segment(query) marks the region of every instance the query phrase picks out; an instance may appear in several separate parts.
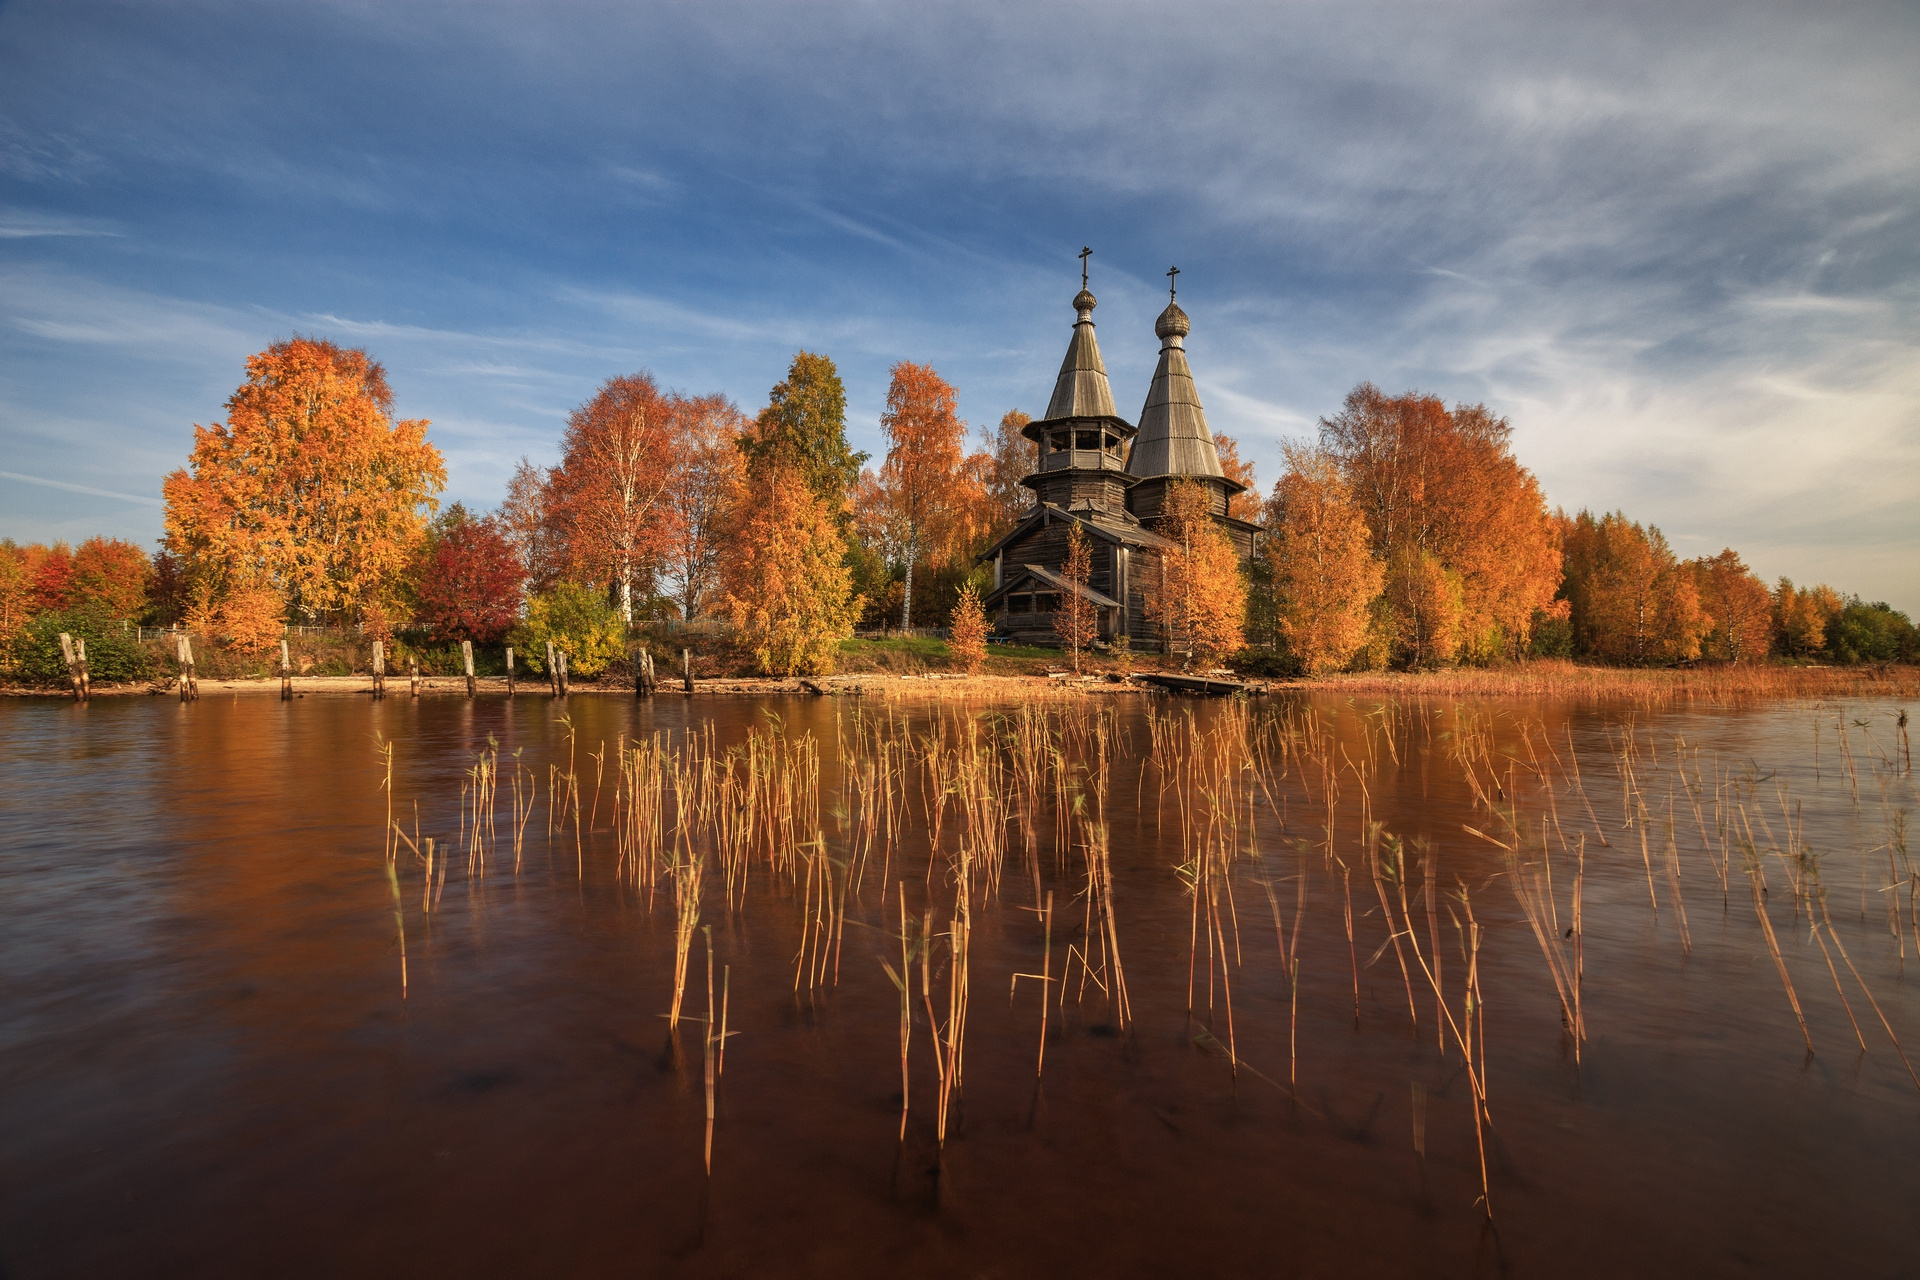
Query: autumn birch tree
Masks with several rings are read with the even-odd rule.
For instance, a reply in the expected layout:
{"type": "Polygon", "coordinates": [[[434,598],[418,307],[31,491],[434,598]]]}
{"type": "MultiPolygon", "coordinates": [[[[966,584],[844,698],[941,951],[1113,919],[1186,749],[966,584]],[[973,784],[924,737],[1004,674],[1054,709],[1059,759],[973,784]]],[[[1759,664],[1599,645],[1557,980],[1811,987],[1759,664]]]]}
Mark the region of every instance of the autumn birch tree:
{"type": "Polygon", "coordinates": [[[1213,437],[1219,462],[1225,478],[1244,486],[1243,490],[1228,499],[1227,515],[1253,523],[1259,520],[1263,505],[1258,491],[1255,465],[1251,460],[1243,460],[1239,455],[1237,441],[1234,437],[1216,432],[1213,437]]]}
{"type": "Polygon", "coordinates": [[[549,590],[560,578],[562,570],[559,531],[551,503],[549,472],[523,456],[509,479],[505,498],[495,516],[499,529],[510,543],[521,566],[524,592],[530,595],[549,590]]]}
{"type": "Polygon", "coordinates": [[[1173,645],[1184,646],[1189,667],[1197,659],[1212,660],[1243,647],[1246,590],[1239,559],[1225,531],[1213,517],[1212,492],[1202,484],[1182,480],[1168,487],[1157,532],[1173,544],[1161,553],[1163,581],[1148,600],[1148,614],[1161,623],[1173,645]]]}
{"type": "Polygon", "coordinates": [[[647,372],[610,378],[590,401],[573,411],[562,441],[562,462],[551,474],[549,501],[561,525],[569,570],[578,578],[612,584],[622,622],[631,627],[636,579],[648,578],[667,537],[661,510],[671,478],[673,409],[647,372]]]}
{"type": "Polygon", "coordinates": [[[1366,644],[1371,602],[1383,587],[1384,567],[1371,550],[1366,522],[1333,458],[1322,449],[1290,445],[1285,449],[1287,471],[1276,484],[1267,508],[1266,555],[1272,568],[1279,630],[1309,676],[1341,668],[1366,644]]]}
{"type": "Polygon", "coordinates": [[[312,339],[294,337],[248,359],[247,380],[228,401],[226,422],[196,429],[189,467],[170,474],[163,485],[165,542],[217,596],[240,590],[271,592],[300,616],[353,620],[370,609],[384,616],[447,478],[441,456],[426,439],[426,420],[392,420],[392,396],[382,369],[363,352],[312,339]]]}
{"type": "Polygon", "coordinates": [[[956,391],[930,367],[903,361],[895,364],[880,424],[890,446],[877,478],[881,510],[879,522],[905,571],[900,626],[910,627],[915,568],[926,554],[942,550],[957,521],[969,478],[962,471],[965,424],[958,418],[956,391]]]}
{"type": "Polygon", "coordinates": [[[1335,456],[1367,520],[1375,555],[1385,563],[1396,654],[1405,662],[1518,656],[1525,651],[1536,611],[1550,608],[1562,577],[1556,530],[1534,477],[1510,453],[1510,424],[1478,405],[1447,408],[1438,398],[1413,393],[1388,398],[1369,382],[1352,390],[1340,413],[1320,421],[1320,443],[1335,456]]]}
{"type": "Polygon", "coordinates": [[[982,428],[981,433],[986,461],[983,478],[983,488],[990,515],[993,538],[1006,534],[1035,504],[1034,493],[1019,482],[1038,469],[1037,445],[1022,434],[1031,416],[1017,409],[1008,411],[992,431],[982,428]]]}
{"type": "Polygon", "coordinates": [[[1576,650],[1611,663],[1660,664],[1697,657],[1708,622],[1701,610],[1695,578],[1677,559],[1659,528],[1632,523],[1620,511],[1596,518],[1584,510],[1565,523],[1563,536],[1564,580],[1562,592],[1568,602],[1576,650]]]}
{"type": "Polygon", "coordinates": [[[1819,653],[1826,647],[1828,630],[1844,609],[1844,602],[1836,590],[1825,584],[1797,589],[1791,579],[1782,576],[1773,594],[1774,630],[1782,651],[1790,657],[1806,657],[1819,653]]]}
{"type": "Polygon", "coordinates": [[[1734,550],[1725,549],[1718,555],[1689,562],[1702,606],[1711,626],[1705,641],[1706,656],[1734,662],[1762,661],[1770,652],[1772,639],[1772,597],[1762,581],[1751,572],[1734,550]]]}
{"type": "Polygon", "coordinates": [[[728,517],[737,505],[745,482],[745,458],[737,447],[748,422],[732,403],[717,395],[676,401],[672,470],[663,510],[665,529],[661,565],[664,583],[678,600],[683,618],[690,621],[699,615],[717,592],[728,517]]]}

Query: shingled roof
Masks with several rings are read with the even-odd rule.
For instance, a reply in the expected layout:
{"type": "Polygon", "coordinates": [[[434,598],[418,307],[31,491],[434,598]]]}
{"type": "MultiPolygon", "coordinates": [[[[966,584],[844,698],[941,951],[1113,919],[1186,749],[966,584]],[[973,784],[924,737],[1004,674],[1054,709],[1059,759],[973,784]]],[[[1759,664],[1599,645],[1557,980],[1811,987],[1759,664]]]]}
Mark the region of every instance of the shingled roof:
{"type": "Polygon", "coordinates": [[[1092,314],[1097,303],[1093,293],[1083,288],[1073,301],[1078,318],[1045,415],[1046,420],[1065,418],[1118,417],[1107,375],[1096,338],[1092,314]]]}
{"type": "Polygon", "coordinates": [[[1184,351],[1184,338],[1190,331],[1190,321],[1184,312],[1171,302],[1156,321],[1155,332],[1162,340],[1159,362],[1138,422],[1138,431],[1128,456],[1127,471],[1142,479],[1161,476],[1199,476],[1225,478],[1184,351]]]}

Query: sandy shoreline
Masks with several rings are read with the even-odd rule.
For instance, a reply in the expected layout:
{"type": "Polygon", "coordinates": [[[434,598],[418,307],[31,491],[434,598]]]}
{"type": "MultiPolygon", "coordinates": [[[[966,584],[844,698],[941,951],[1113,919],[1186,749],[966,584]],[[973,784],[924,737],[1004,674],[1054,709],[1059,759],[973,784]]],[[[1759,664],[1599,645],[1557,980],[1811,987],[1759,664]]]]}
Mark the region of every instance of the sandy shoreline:
{"type": "MultiPolygon", "coordinates": [[[[1342,673],[1307,679],[1249,679],[1249,693],[1312,692],[1358,698],[1528,699],[1654,705],[1684,702],[1920,697],[1920,666],[1831,668],[1723,665],[1677,670],[1597,668],[1541,661],[1520,666],[1420,672],[1342,673]]],[[[766,695],[925,697],[1008,699],[1069,695],[1164,694],[1153,686],[1096,671],[1077,676],[1070,672],[998,674],[851,672],[818,678],[734,677],[698,678],[690,696],[676,678],[662,681],[655,695],[663,698],[766,695]]],[[[371,697],[371,676],[294,676],[295,697],[371,697]]],[[[199,680],[200,696],[279,696],[279,677],[199,680]]],[[[177,684],[170,677],[148,682],[92,685],[96,698],[177,697],[177,684]]],[[[464,676],[422,676],[418,696],[440,698],[466,696],[464,676]]],[[[634,698],[627,680],[573,683],[570,695],[634,698]]],[[[72,699],[66,687],[0,686],[0,698],[72,699]]],[[[517,697],[551,697],[544,677],[516,680],[517,697]]],[[[477,696],[505,697],[505,677],[483,677],[476,680],[477,696]]],[[[389,699],[413,696],[407,676],[389,675],[385,689],[389,699]]],[[[1135,677],[1155,674],[1145,667],[1134,670],[1135,677]]]]}
{"type": "MultiPolygon", "coordinates": [[[[926,693],[1016,696],[1067,691],[1106,694],[1158,692],[1148,685],[1111,681],[1101,674],[1038,676],[854,673],[815,678],[737,677],[697,679],[691,695],[676,681],[663,681],[653,696],[678,698],[714,695],[753,696],[788,694],[815,696],[862,696],[892,693],[926,693]]],[[[371,676],[349,676],[295,676],[292,683],[295,697],[371,697],[371,676]]],[[[279,696],[279,677],[222,680],[199,679],[198,686],[201,699],[222,695],[279,696]]],[[[178,697],[177,682],[171,680],[90,686],[93,697],[178,697]]],[[[418,697],[465,697],[467,689],[464,676],[421,676],[418,697]]],[[[635,697],[631,683],[572,683],[569,696],[635,697]]],[[[71,690],[63,688],[3,687],[0,696],[72,700],[71,690]]],[[[520,697],[551,697],[545,678],[515,680],[515,694],[520,697]]],[[[506,696],[508,689],[505,677],[479,677],[475,681],[476,696],[506,696]]],[[[388,676],[385,697],[402,699],[414,696],[407,676],[388,676]]]]}

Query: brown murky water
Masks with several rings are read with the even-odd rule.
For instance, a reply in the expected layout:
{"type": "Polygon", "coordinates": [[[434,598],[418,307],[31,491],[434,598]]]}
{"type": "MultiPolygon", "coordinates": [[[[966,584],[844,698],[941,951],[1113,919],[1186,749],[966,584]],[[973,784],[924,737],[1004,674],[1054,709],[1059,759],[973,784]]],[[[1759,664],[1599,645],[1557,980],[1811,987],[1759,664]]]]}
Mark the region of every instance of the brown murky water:
{"type": "MultiPolygon", "coordinates": [[[[1266,786],[1240,771],[1258,820],[1233,864],[1213,1014],[1181,864],[1191,853],[1146,717],[1193,714],[1195,734],[1219,733],[1242,710],[1215,704],[1120,701],[1107,812],[1131,1025],[1077,975],[1051,1012],[1044,1076],[1036,1082],[1039,984],[1007,985],[1081,946],[1083,864],[1041,813],[1033,862],[1016,832],[999,892],[976,898],[962,1087],[943,1152],[934,1140],[935,1068],[924,1007],[912,1034],[912,1111],[900,1141],[899,998],[881,962],[898,959],[898,905],[871,873],[849,903],[836,985],[795,994],[805,884],[756,865],[733,912],[710,891],[703,918],[729,980],[729,1037],[707,1177],[701,1023],[667,1034],[674,942],[672,899],[616,876],[614,773],[621,742],[710,720],[723,746],[757,729],[821,743],[824,851],[845,863],[858,821],[836,750],[856,715],[896,717],[922,733],[955,705],[831,701],[389,700],[0,702],[0,1274],[55,1275],[737,1275],[1916,1274],[1920,1269],[1920,1094],[1862,987],[1910,1055],[1920,1055],[1920,934],[1901,846],[1916,798],[1890,704],[1628,712],[1547,705],[1412,706],[1276,700],[1244,714],[1279,718],[1266,786]],[[403,999],[376,734],[395,744],[393,804],[408,832],[458,838],[461,781],[490,736],[541,785],[518,873],[497,845],[484,871],[455,858],[436,912],[421,913],[422,865],[399,855],[409,983],[403,999]],[[1437,1043],[1435,993],[1416,968],[1404,979],[1367,863],[1405,841],[1413,934],[1438,957],[1451,1012],[1462,1017],[1464,888],[1479,925],[1491,1224],[1483,1213],[1471,1086],[1456,1042],[1437,1043]],[[1543,946],[1527,922],[1503,852],[1464,828],[1512,839],[1498,812],[1511,804],[1537,886],[1553,857],[1552,924],[1564,943],[1582,840],[1584,1046],[1577,1064],[1543,946]],[[567,716],[590,831],[547,833],[548,766],[568,759],[567,716]],[[1809,1055],[1756,912],[1749,861],[1766,877],[1766,910],[1816,1052],[1809,1055]],[[1034,907],[1034,873],[1059,903],[1050,961],[1034,907]],[[1440,893],[1429,925],[1416,861],[1425,849],[1440,893]],[[1297,1013],[1274,917],[1298,963],[1297,1013]],[[593,750],[608,754],[596,808],[593,750]]],[[[922,788],[886,864],[913,907],[951,911],[947,867],[929,856],[922,788]]],[[[705,1016],[704,954],[695,953],[688,1009],[705,1016]]]]}

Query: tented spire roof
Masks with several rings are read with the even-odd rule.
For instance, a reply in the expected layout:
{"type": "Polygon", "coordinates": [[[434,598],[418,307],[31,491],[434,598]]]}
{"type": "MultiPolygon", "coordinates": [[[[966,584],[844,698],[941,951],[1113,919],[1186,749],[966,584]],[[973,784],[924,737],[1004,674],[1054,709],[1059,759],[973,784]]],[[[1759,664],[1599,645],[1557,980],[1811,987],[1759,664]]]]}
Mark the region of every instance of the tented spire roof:
{"type": "Polygon", "coordinates": [[[1172,301],[1156,321],[1155,332],[1162,340],[1159,362],[1138,422],[1138,435],[1133,440],[1127,466],[1128,473],[1143,479],[1161,476],[1197,476],[1225,478],[1184,351],[1184,338],[1190,331],[1190,320],[1172,301]]]}
{"type": "Polygon", "coordinates": [[[1044,419],[1107,417],[1118,417],[1107,375],[1095,335],[1092,313],[1097,304],[1094,295],[1084,287],[1073,301],[1078,317],[1044,419]]]}

